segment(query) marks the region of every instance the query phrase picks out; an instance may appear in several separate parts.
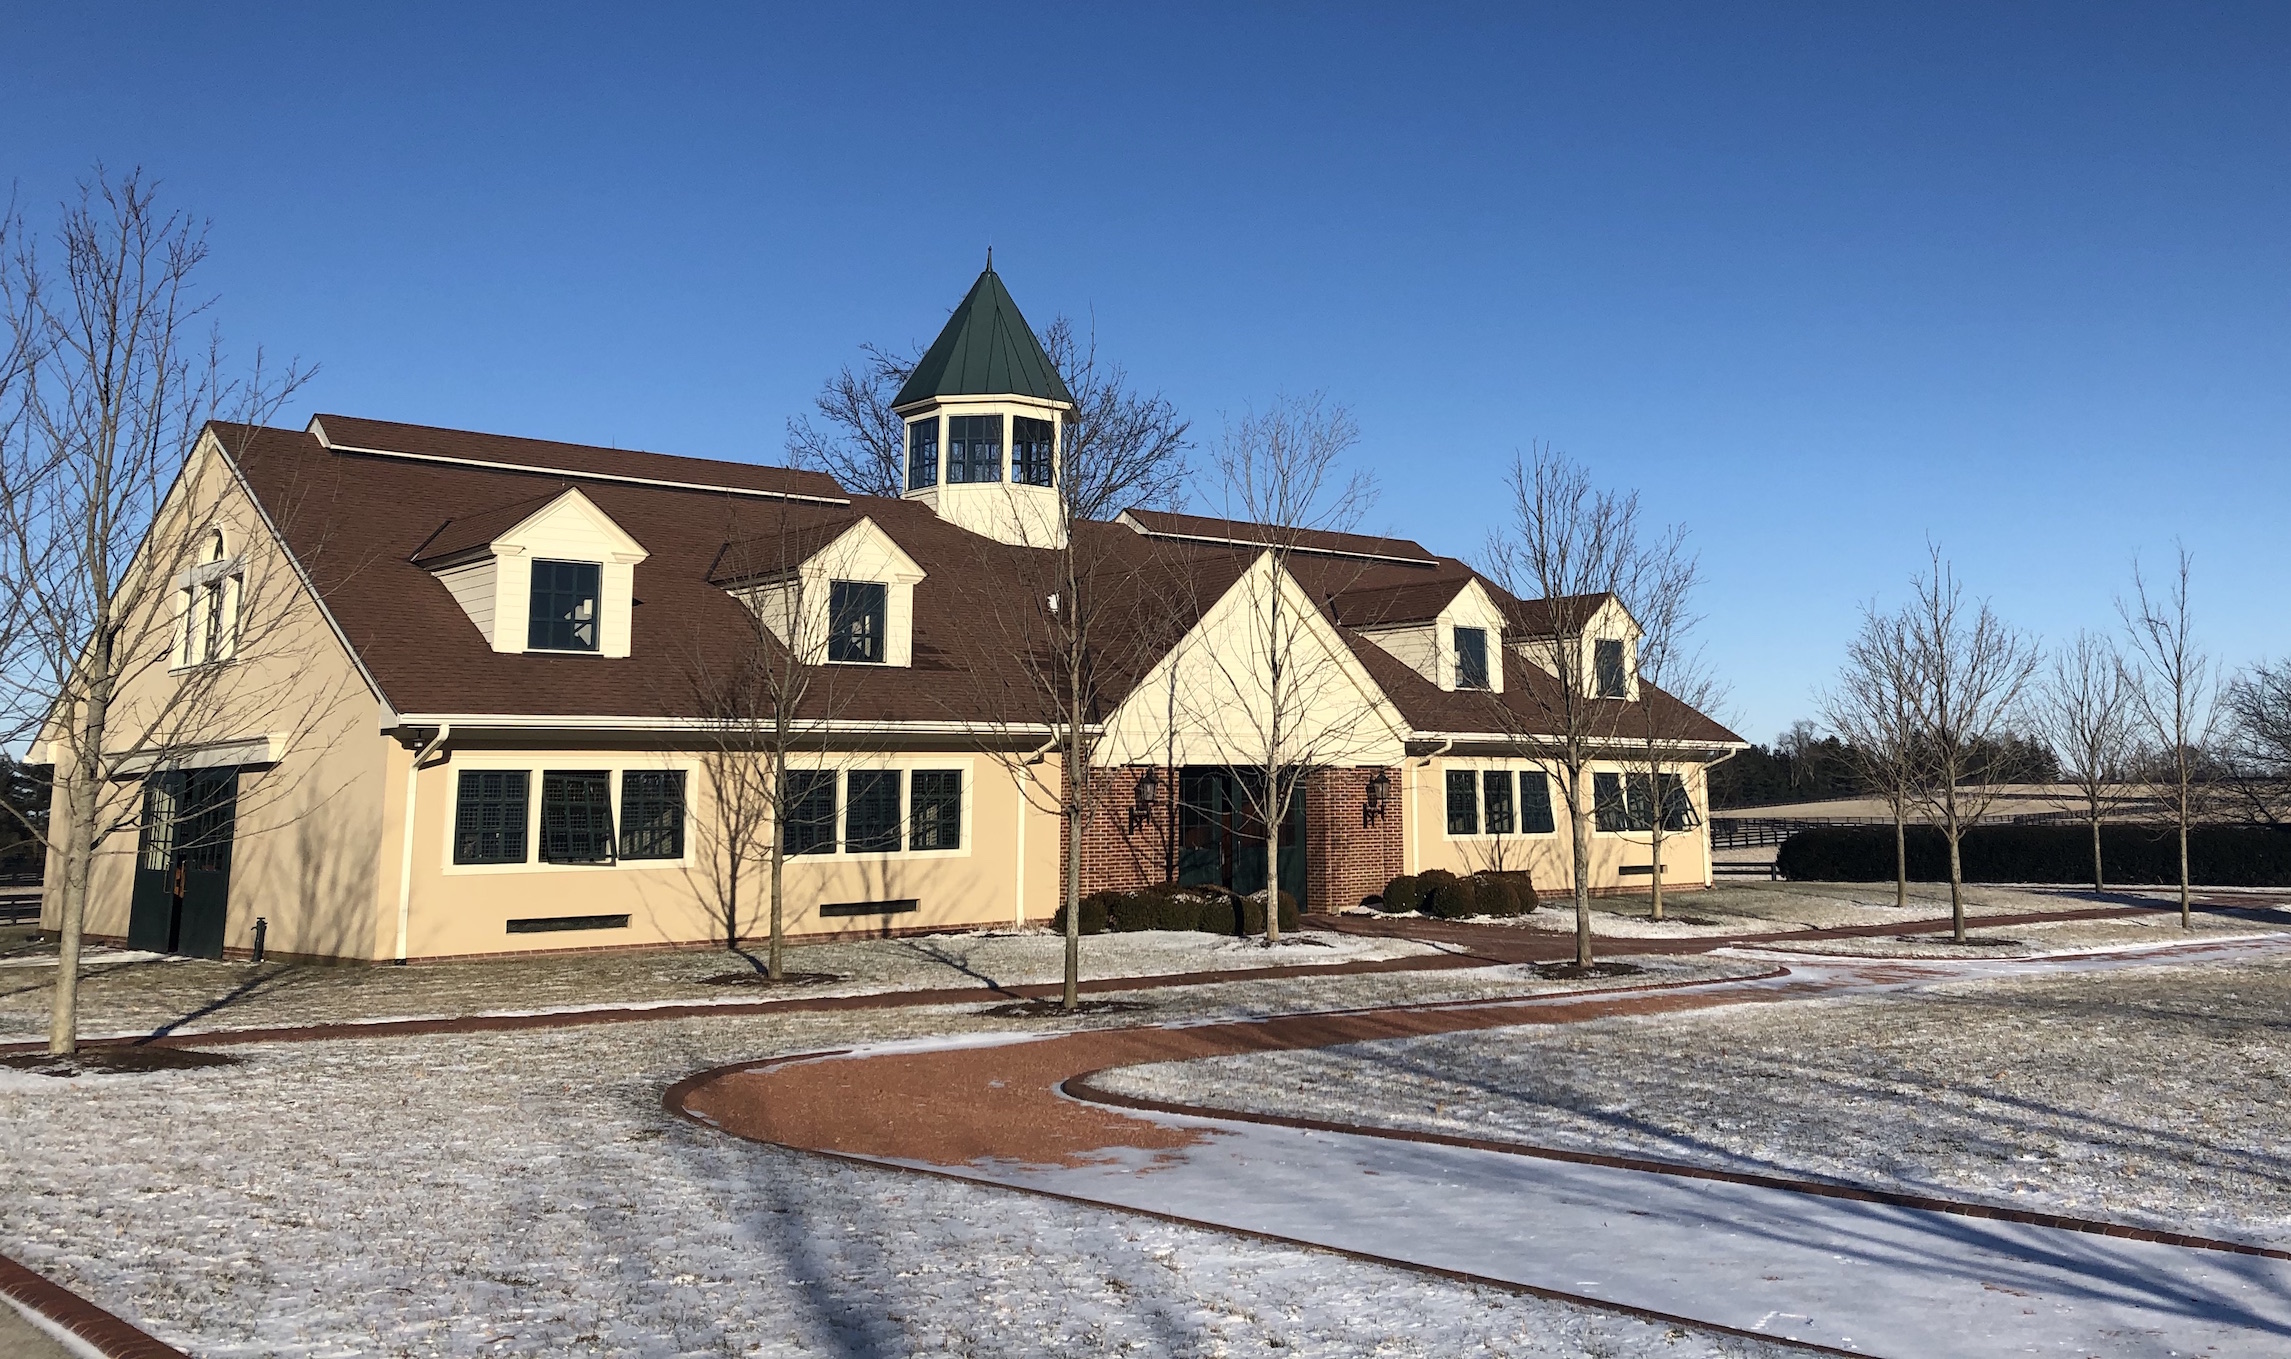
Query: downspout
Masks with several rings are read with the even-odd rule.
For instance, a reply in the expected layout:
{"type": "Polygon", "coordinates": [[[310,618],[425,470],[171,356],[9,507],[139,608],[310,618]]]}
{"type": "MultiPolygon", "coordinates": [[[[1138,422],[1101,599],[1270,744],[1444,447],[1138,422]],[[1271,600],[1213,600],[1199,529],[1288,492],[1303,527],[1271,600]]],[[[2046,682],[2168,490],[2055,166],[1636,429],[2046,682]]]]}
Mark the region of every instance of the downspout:
{"type": "Polygon", "coordinates": [[[1017,810],[1014,924],[1021,927],[1027,923],[1024,896],[1026,870],[1025,849],[1027,815],[1030,803],[1024,791],[1025,781],[1036,781],[1031,768],[1039,764],[1060,738],[1054,734],[1041,746],[1035,749],[1020,766],[1014,779],[1014,789],[1017,799],[1017,810]]]}
{"type": "Polygon", "coordinates": [[[446,743],[452,733],[452,724],[448,722],[439,726],[428,743],[416,753],[409,768],[405,788],[401,842],[401,866],[393,963],[401,965],[407,962],[410,918],[411,880],[414,863],[414,846],[418,775],[424,761],[446,743]]]}

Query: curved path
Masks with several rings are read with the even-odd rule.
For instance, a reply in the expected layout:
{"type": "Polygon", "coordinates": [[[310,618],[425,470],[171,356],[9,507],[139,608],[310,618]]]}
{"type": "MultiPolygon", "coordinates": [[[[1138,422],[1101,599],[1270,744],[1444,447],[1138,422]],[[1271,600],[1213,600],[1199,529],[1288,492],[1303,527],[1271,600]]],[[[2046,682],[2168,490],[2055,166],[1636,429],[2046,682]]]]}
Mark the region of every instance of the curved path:
{"type": "Polygon", "coordinates": [[[667,1092],[669,1109],[751,1140],[1002,1185],[1290,1241],[1515,1288],[1845,1352],[1924,1356],[2014,1353],[2275,1355],[2291,1351],[2291,1253],[1974,1205],[1521,1147],[1200,1111],[1115,1106],[1091,1097],[1090,1074],[1133,1064],[1705,1007],[1900,990],[1948,981],[2291,952],[2291,938],[2180,945],[2070,959],[1946,963],[1794,958],[1759,978],[1526,998],[1038,1036],[906,1042],[700,1072],[667,1092]]]}

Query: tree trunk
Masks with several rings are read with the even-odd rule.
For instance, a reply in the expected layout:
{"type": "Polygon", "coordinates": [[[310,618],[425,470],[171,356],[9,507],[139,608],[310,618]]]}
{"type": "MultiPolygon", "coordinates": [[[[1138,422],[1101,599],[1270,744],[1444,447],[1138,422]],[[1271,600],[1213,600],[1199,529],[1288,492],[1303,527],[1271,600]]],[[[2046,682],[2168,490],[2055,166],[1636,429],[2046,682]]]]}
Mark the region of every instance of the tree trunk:
{"type": "Polygon", "coordinates": [[[1281,940],[1278,916],[1279,890],[1279,856],[1281,831],[1287,799],[1281,797],[1276,775],[1269,771],[1267,809],[1276,814],[1268,818],[1266,842],[1267,847],[1266,922],[1266,938],[1268,945],[1277,945],[1281,940]]]}
{"type": "Polygon", "coordinates": [[[769,878],[769,939],[767,953],[767,976],[774,982],[784,980],[784,848],[775,815],[770,830],[771,840],[769,878]]]}
{"type": "Polygon", "coordinates": [[[2097,804],[2092,808],[2091,821],[2093,876],[2095,894],[2105,892],[2102,851],[2101,817],[2097,804]]]}
{"type": "Polygon", "coordinates": [[[1662,845],[1664,837],[1662,825],[1665,809],[1658,805],[1650,833],[1650,884],[1651,919],[1659,921],[1664,918],[1662,845]]]}
{"type": "Polygon", "coordinates": [[[92,654],[94,677],[86,703],[82,738],[74,754],[67,811],[64,891],[59,913],[59,952],[48,1051],[58,1057],[77,1053],[77,990],[101,783],[103,750],[107,732],[113,658],[108,617],[99,612],[92,654]]]}
{"type": "Polygon", "coordinates": [[[1593,962],[1590,910],[1590,856],[1591,814],[1582,807],[1581,783],[1585,775],[1578,769],[1569,781],[1569,810],[1572,830],[1573,854],[1573,891],[1576,913],[1576,966],[1588,968],[1593,962]]]}
{"type": "Polygon", "coordinates": [[[1906,863],[1906,798],[1896,799],[1893,807],[1896,845],[1896,903],[1897,909],[1906,910],[1908,903],[1906,863]]]}
{"type": "Polygon", "coordinates": [[[1076,1009],[1079,1003],[1079,938],[1080,876],[1082,861],[1081,839],[1085,829],[1079,725],[1070,723],[1069,755],[1066,769],[1062,771],[1062,803],[1065,812],[1067,832],[1066,899],[1062,1008],[1069,1011],[1076,1009]]]}
{"type": "Polygon", "coordinates": [[[2182,930],[2192,930],[2191,880],[2188,848],[2190,809],[2186,785],[2183,781],[2179,803],[2178,829],[2180,908],[2182,930]]]}

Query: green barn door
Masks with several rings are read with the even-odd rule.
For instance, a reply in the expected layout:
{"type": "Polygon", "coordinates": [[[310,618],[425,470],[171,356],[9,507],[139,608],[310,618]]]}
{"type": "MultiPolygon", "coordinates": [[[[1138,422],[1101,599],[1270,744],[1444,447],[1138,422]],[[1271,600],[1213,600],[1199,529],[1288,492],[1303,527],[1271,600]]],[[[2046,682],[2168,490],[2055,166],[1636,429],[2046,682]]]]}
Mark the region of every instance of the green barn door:
{"type": "Polygon", "coordinates": [[[178,903],[177,868],[173,847],[183,780],[180,773],[164,773],[147,777],[128,935],[129,948],[151,952],[167,952],[177,931],[176,915],[178,903]]]}
{"type": "Polygon", "coordinates": [[[223,952],[238,776],[236,769],[202,769],[155,774],[146,780],[144,809],[129,925],[130,948],[219,959],[223,952]]]}

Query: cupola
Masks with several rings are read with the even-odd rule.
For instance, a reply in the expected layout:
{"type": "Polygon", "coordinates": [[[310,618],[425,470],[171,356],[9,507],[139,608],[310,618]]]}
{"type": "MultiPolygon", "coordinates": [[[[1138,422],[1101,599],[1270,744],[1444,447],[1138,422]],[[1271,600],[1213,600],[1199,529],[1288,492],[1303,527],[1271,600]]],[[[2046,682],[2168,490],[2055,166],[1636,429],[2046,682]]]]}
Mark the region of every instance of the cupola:
{"type": "Polygon", "coordinates": [[[995,540],[1021,546],[1055,548],[1065,544],[1059,487],[1066,430],[1076,403],[992,266],[990,254],[987,266],[898,393],[893,408],[903,420],[907,499],[923,501],[949,522],[995,540]]]}

